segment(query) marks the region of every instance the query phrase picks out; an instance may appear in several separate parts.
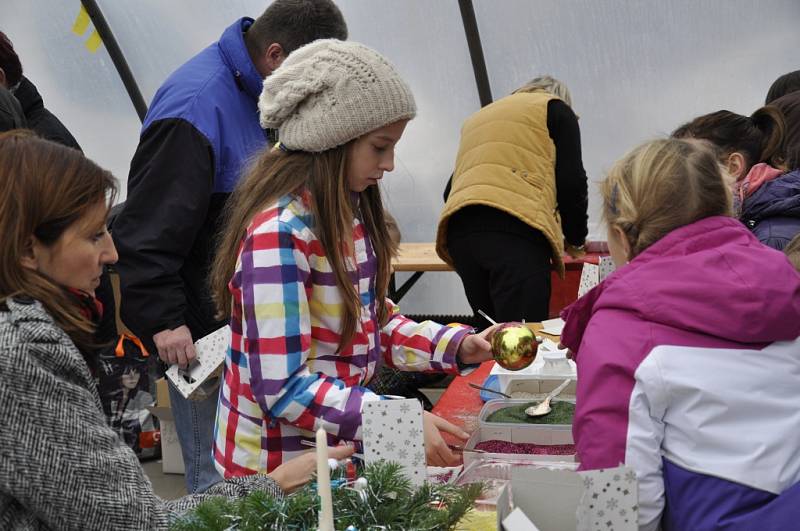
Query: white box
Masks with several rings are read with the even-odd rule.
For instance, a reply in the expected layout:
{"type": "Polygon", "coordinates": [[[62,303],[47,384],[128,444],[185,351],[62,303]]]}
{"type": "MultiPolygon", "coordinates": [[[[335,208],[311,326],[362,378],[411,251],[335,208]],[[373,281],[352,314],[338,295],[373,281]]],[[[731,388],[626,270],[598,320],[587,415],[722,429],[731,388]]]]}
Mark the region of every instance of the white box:
{"type": "MultiPolygon", "coordinates": [[[[558,350],[556,342],[545,338],[543,342],[539,347],[536,358],[532,364],[525,368],[517,371],[506,370],[498,364],[494,365],[490,373],[497,376],[499,390],[507,394],[519,391],[536,395],[549,393],[566,379],[578,380],[575,362],[565,358],[566,350],[558,350]]],[[[565,396],[574,396],[576,383],[572,382],[561,394],[565,396]]]]}
{"type": "Polygon", "coordinates": [[[575,462],[535,460],[496,460],[491,458],[491,454],[480,454],[476,459],[465,465],[462,471],[454,481],[455,485],[463,485],[482,481],[489,493],[484,493],[479,500],[475,500],[476,505],[488,506],[497,508],[497,504],[501,503],[502,491],[498,491],[498,487],[503,488],[511,479],[513,469],[521,467],[538,468],[544,467],[550,469],[575,471],[579,465],[575,462]]]}
{"type": "Polygon", "coordinates": [[[503,530],[502,522],[517,508],[521,509],[532,523],[542,531],[586,531],[600,528],[618,531],[636,531],[638,527],[638,486],[635,473],[632,469],[622,466],[617,468],[579,472],[529,467],[512,467],[511,479],[497,499],[497,530],[503,530]],[[616,497],[613,507],[607,503],[609,497],[616,497]],[[605,489],[602,494],[597,496],[601,487],[605,489]],[[624,495],[616,493],[624,489],[624,495]]]}

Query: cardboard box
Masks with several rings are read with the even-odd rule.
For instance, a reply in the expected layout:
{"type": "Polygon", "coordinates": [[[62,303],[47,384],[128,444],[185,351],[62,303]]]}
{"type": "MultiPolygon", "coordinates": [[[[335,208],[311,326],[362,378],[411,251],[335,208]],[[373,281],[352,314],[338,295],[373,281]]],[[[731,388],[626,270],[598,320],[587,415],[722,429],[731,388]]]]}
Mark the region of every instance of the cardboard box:
{"type": "Polygon", "coordinates": [[[156,405],[148,408],[152,414],[159,418],[160,432],[162,455],[162,471],[166,474],[184,474],[185,472],[181,448],[178,440],[177,433],[169,399],[168,383],[166,379],[162,378],[156,381],[156,405]]]}
{"type": "Polygon", "coordinates": [[[587,531],[601,528],[619,531],[636,531],[638,527],[638,487],[634,470],[623,466],[618,468],[580,472],[527,467],[514,467],[511,471],[511,479],[499,496],[497,502],[497,530],[514,531],[503,524],[515,509],[520,509],[526,518],[540,531],[587,531]]]}

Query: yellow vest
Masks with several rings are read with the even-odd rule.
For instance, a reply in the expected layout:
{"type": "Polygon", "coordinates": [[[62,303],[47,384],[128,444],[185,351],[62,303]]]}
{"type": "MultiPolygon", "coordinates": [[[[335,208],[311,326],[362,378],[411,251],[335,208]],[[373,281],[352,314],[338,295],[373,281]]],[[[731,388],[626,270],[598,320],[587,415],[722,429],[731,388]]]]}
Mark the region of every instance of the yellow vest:
{"type": "Polygon", "coordinates": [[[458,210],[469,205],[485,205],[507,212],[544,234],[552,246],[554,263],[563,279],[563,235],[556,200],[555,166],[556,154],[547,126],[547,103],[556,96],[545,93],[518,93],[503,98],[483,108],[468,118],[463,124],[451,191],[439,221],[436,243],[437,254],[451,266],[452,262],[446,247],[448,219],[458,210]]]}

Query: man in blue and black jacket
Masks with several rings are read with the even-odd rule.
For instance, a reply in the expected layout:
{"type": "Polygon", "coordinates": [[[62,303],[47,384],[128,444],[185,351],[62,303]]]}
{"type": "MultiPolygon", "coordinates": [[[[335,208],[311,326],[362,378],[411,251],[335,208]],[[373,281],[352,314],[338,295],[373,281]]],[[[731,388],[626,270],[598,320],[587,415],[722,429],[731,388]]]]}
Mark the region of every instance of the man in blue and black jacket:
{"type": "MultiPolygon", "coordinates": [[[[257,103],[264,78],[272,73],[293,50],[318,38],[347,39],[347,27],[339,8],[330,0],[275,0],[257,20],[242,18],[226,29],[219,40],[178,68],[157,91],[143,124],[139,145],[131,163],[126,205],[113,224],[114,239],[120,258],[117,265],[121,283],[121,318],[165,363],[186,365],[195,358],[193,342],[225,324],[217,320],[207,284],[221,213],[248,160],[271,140],[259,124],[257,103]]],[[[217,397],[200,402],[188,402],[170,385],[170,395],[186,469],[187,491],[201,492],[220,479],[210,458],[217,397]]]]}

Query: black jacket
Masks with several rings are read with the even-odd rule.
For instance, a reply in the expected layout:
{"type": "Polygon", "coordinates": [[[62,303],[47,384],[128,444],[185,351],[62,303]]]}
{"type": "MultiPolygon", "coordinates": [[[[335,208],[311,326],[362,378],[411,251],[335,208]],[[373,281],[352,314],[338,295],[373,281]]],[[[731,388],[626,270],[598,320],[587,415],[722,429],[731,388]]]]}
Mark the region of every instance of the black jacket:
{"type": "Polygon", "coordinates": [[[23,111],[19,102],[10,91],[0,85],[0,132],[27,127],[27,125],[23,111]]]}
{"type": "Polygon", "coordinates": [[[154,123],[144,132],[132,161],[128,184],[129,193],[124,207],[111,228],[121,259],[117,266],[123,283],[122,320],[155,353],[152,336],[159,331],[187,325],[196,341],[223,324],[214,319],[215,309],[209,293],[207,282],[221,212],[228,194],[213,194],[214,161],[212,149],[205,137],[192,125],[181,119],[169,119],[154,123]],[[151,174],[155,167],[163,178],[154,178],[151,174]]]}
{"type": "Polygon", "coordinates": [[[44,107],[43,100],[37,89],[30,80],[23,76],[18,87],[14,91],[14,95],[20,102],[27,121],[27,127],[33,130],[41,137],[75,149],[81,149],[78,143],[60,120],[44,107]]]}
{"type": "Polygon", "coordinates": [[[217,320],[207,280],[216,245],[222,209],[244,170],[247,161],[267,145],[268,137],[258,120],[258,98],[263,87],[263,79],[253,64],[244,41],[244,33],[253,21],[243,17],[228,27],[217,42],[201,51],[171,74],[159,89],[150,104],[137,150],[131,163],[126,204],[114,223],[112,232],[120,256],[116,268],[120,276],[122,321],[153,351],[152,337],[157,332],[187,325],[195,342],[224,324],[217,320]]]}

